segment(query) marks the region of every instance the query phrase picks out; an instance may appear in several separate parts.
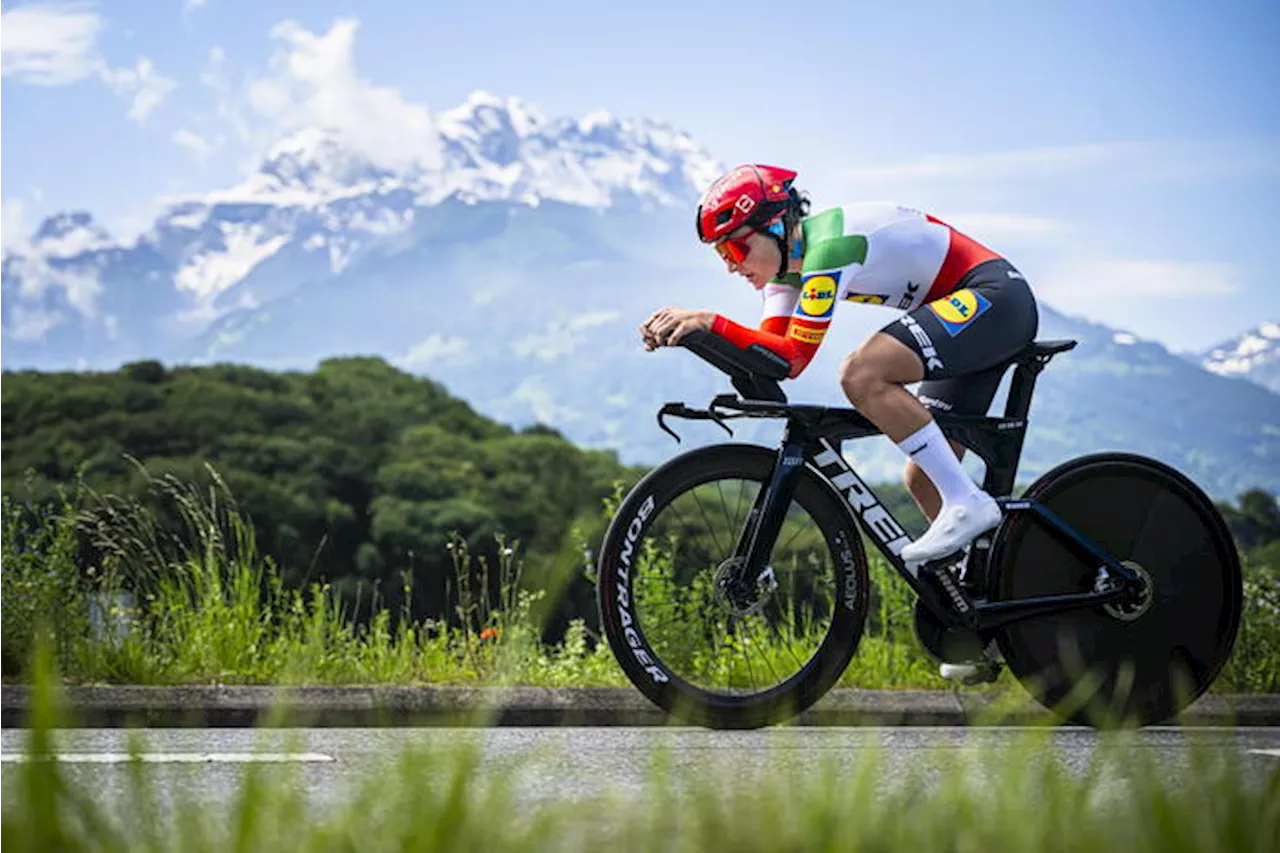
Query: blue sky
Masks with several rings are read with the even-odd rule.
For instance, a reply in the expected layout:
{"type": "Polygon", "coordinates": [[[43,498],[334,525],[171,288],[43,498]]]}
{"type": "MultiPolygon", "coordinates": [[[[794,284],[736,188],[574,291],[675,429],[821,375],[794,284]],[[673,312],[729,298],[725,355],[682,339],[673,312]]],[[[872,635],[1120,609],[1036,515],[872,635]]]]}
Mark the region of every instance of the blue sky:
{"type": "Polygon", "coordinates": [[[145,2],[4,3],[0,180],[6,239],[55,210],[88,209],[120,235],[146,227],[165,197],[226,187],[252,166],[264,148],[306,116],[341,114],[343,97],[379,98],[401,110],[449,108],[477,89],[524,98],[549,115],[583,115],[600,107],[625,117],[660,117],[686,130],[724,162],[759,161],[793,166],[818,207],[861,200],[892,200],[932,211],[1011,257],[1049,304],[1183,349],[1201,348],[1280,314],[1272,254],[1280,219],[1280,5],[1270,2],[878,3],[646,3],[234,2],[230,0],[149,0],[145,2]],[[284,98],[291,110],[273,110],[268,92],[284,98]]]}

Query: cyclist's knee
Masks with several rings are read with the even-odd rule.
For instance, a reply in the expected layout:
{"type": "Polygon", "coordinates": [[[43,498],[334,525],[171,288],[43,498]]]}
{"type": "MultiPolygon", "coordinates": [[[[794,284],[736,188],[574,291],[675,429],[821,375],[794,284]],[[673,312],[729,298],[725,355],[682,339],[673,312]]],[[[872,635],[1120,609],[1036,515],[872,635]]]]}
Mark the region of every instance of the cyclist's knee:
{"type": "Polygon", "coordinates": [[[881,390],[887,383],[879,366],[873,361],[855,352],[847,355],[841,365],[840,378],[841,386],[851,401],[857,404],[860,400],[864,400],[881,390]]]}

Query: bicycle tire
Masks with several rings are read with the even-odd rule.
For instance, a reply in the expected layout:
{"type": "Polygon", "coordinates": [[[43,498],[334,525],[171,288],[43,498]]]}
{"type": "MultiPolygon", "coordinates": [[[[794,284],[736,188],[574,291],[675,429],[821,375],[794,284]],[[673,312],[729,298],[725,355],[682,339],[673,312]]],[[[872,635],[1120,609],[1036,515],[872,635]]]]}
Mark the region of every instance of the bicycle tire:
{"type": "MultiPolygon", "coordinates": [[[[1098,453],[1069,461],[1038,478],[1022,497],[1038,501],[1117,558],[1137,564],[1152,578],[1152,598],[1145,610],[1138,608],[1125,620],[1099,606],[1013,623],[997,632],[997,641],[1011,671],[1035,698],[1066,722],[1107,728],[1151,725],[1174,717],[1209,687],[1229,657],[1242,615],[1242,580],[1239,559],[1228,529],[1213,503],[1191,480],[1167,465],[1134,454],[1098,453]]],[[[1098,570],[1073,556],[1025,512],[1006,517],[992,544],[990,590],[994,599],[1007,600],[1090,590],[1098,570]]]]}
{"type": "Polygon", "coordinates": [[[811,464],[804,467],[793,500],[812,518],[829,550],[837,591],[825,635],[813,656],[789,678],[760,693],[725,693],[694,684],[666,665],[645,632],[645,619],[637,608],[634,585],[640,560],[631,556],[642,552],[652,526],[666,507],[701,484],[732,478],[767,484],[776,462],[776,452],[753,444],[722,444],[690,451],[653,470],[635,486],[620,505],[604,537],[597,566],[597,596],[602,628],[623,671],[641,693],[675,719],[716,729],[756,728],[785,720],[808,708],[836,683],[856,651],[866,620],[869,585],[867,562],[855,520],[838,492],[811,464]]]}

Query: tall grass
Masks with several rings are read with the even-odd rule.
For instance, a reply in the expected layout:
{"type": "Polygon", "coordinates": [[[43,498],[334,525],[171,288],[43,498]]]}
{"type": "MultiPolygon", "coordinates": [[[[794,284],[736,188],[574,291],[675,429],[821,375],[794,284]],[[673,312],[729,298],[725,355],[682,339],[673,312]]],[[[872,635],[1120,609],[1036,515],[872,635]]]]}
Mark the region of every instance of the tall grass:
{"type": "MultiPolygon", "coordinates": [[[[95,493],[84,487],[66,492],[58,506],[38,509],[2,498],[3,674],[21,680],[38,633],[47,632],[60,669],[70,681],[148,684],[210,683],[334,684],[526,684],[560,686],[627,686],[627,681],[607,647],[580,619],[572,621],[559,644],[546,646],[537,613],[544,591],[524,588],[518,543],[498,542],[497,566],[487,566],[458,536],[450,543],[452,612],[433,619],[413,619],[406,609],[395,613],[375,603],[369,621],[352,621],[334,591],[323,584],[287,590],[276,566],[259,552],[252,528],[213,469],[203,485],[166,476],[150,478],[150,504],[95,493]],[[84,572],[86,544],[98,556],[84,572]]],[[[948,686],[913,634],[913,593],[874,551],[870,574],[874,591],[866,634],[840,686],[871,688],[940,688],[948,686]]],[[[1280,596],[1263,567],[1247,563],[1246,610],[1235,653],[1214,689],[1247,692],[1280,692],[1280,596]]]]}
{"type": "Polygon", "coordinates": [[[1280,836],[1280,769],[1245,768],[1232,743],[1225,751],[1189,741],[1182,774],[1171,774],[1129,735],[1098,736],[1090,756],[1064,760],[1052,747],[1050,730],[1032,731],[1015,749],[942,750],[911,765],[905,776],[888,773],[885,752],[864,738],[854,753],[797,759],[794,750],[763,770],[747,766],[731,751],[724,751],[719,765],[677,770],[666,748],[651,754],[647,781],[639,790],[607,790],[575,799],[535,797],[519,783],[529,757],[487,760],[467,741],[450,749],[413,748],[383,756],[376,772],[353,778],[342,801],[322,806],[308,799],[304,770],[249,765],[224,804],[211,803],[192,790],[162,792],[155,766],[132,762],[120,797],[104,803],[92,776],[68,774],[55,759],[60,711],[48,653],[35,681],[34,727],[27,742],[25,762],[6,771],[0,839],[9,850],[110,851],[570,851],[856,851],[1123,850],[1129,853],[1184,851],[1273,851],[1280,836]]]}
{"type": "Polygon", "coordinates": [[[77,567],[77,512],[73,496],[63,493],[57,506],[41,506],[15,503],[6,495],[0,498],[0,611],[0,666],[5,674],[21,672],[26,666],[41,631],[48,633],[63,671],[77,669],[76,653],[81,650],[80,641],[90,629],[88,588],[77,567]]]}

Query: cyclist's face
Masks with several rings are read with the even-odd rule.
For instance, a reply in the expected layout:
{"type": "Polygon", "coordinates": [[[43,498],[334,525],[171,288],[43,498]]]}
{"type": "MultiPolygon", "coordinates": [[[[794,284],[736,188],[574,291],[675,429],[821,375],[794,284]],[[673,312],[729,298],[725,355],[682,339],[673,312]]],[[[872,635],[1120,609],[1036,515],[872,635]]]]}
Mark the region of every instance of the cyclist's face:
{"type": "Polygon", "coordinates": [[[729,236],[745,241],[749,249],[747,256],[740,262],[735,262],[722,256],[727,268],[730,272],[747,278],[756,290],[762,289],[777,273],[780,258],[777,243],[769,236],[755,231],[746,226],[734,232],[729,236]]]}

